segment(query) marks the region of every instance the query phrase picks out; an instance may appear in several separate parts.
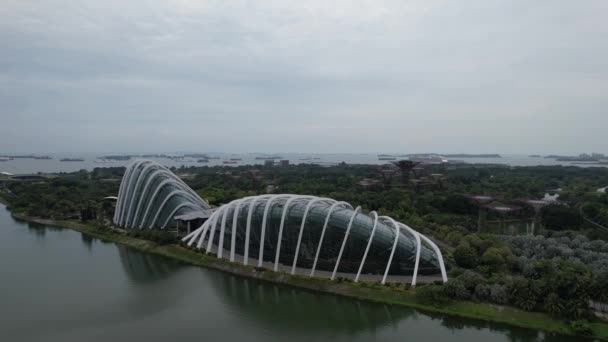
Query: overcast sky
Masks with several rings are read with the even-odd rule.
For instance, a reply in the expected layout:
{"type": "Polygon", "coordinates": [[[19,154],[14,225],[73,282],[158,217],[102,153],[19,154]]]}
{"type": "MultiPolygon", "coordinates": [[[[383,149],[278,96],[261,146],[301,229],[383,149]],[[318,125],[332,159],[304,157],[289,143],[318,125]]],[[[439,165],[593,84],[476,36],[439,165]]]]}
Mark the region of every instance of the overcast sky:
{"type": "Polygon", "coordinates": [[[427,152],[572,153],[597,151],[608,153],[608,0],[568,0],[366,1],[168,1],[134,0],[52,1],[2,0],[0,7],[0,152],[160,152],[183,151],[257,152],[427,152]]]}

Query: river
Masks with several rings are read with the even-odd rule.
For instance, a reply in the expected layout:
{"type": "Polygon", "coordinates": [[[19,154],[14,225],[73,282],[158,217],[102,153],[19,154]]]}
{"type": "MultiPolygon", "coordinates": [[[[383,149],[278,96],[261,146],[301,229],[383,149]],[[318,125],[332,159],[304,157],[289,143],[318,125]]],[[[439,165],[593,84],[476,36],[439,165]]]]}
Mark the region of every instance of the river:
{"type": "Polygon", "coordinates": [[[478,321],[425,314],[409,308],[371,303],[250,280],[213,270],[185,265],[162,257],[143,253],[114,243],[101,241],[71,230],[33,224],[14,220],[4,206],[0,205],[0,333],[3,341],[203,341],[423,341],[563,341],[575,341],[579,339],[478,321]]]}

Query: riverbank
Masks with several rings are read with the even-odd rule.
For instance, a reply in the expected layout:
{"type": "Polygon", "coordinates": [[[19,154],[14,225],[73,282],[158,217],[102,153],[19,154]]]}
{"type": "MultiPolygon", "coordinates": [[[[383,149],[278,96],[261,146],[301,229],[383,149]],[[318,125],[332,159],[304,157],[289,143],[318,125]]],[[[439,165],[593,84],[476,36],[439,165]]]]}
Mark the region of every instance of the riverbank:
{"type": "MultiPolygon", "coordinates": [[[[110,229],[101,229],[77,222],[42,219],[13,213],[15,219],[46,225],[72,229],[93,237],[126,245],[141,251],[172,258],[193,265],[211,268],[242,276],[296,287],[364,300],[410,307],[425,312],[434,313],[506,324],[526,328],[535,329],[569,335],[574,335],[566,322],[555,320],[546,314],[519,310],[514,308],[482,303],[466,302],[453,302],[442,307],[437,307],[420,303],[416,298],[416,291],[412,289],[394,288],[372,284],[330,281],[322,278],[312,278],[272,272],[249,266],[228,262],[176,244],[170,245],[159,245],[151,241],[134,238],[110,229]]],[[[608,340],[608,323],[599,321],[590,323],[596,339],[608,340]]]]}

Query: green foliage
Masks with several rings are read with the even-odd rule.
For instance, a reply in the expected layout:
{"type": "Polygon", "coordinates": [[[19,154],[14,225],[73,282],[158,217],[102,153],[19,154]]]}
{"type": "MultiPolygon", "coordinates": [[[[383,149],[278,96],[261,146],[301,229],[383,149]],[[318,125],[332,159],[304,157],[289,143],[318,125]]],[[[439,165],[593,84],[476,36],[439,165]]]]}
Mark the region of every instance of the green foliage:
{"type": "Polygon", "coordinates": [[[576,320],[578,321],[573,321],[569,323],[569,327],[572,332],[573,333],[577,335],[591,336],[593,333],[592,329],[588,322],[586,321],[580,320],[576,320]]]}
{"type": "Polygon", "coordinates": [[[576,208],[559,205],[551,205],[543,208],[542,212],[543,224],[547,229],[562,230],[568,230],[579,229],[583,222],[579,212],[576,208]]]}
{"type": "Polygon", "coordinates": [[[450,298],[445,292],[442,286],[434,285],[425,285],[427,286],[422,286],[416,289],[416,300],[424,304],[431,305],[438,307],[442,307],[446,305],[450,302],[450,298]]]}
{"type": "Polygon", "coordinates": [[[457,265],[461,267],[471,269],[469,268],[474,268],[477,264],[478,258],[477,251],[473,248],[466,244],[461,244],[455,249],[453,253],[454,259],[457,265]]]}

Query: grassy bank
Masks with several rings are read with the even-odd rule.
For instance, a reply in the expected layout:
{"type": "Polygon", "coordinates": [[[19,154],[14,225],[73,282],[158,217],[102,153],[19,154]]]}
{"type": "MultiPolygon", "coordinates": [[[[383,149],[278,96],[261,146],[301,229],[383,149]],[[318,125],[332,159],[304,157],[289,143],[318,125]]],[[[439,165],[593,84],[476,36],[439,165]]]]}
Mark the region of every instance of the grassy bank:
{"type": "MultiPolygon", "coordinates": [[[[572,331],[566,322],[554,319],[543,313],[523,311],[515,308],[483,303],[457,301],[438,307],[421,303],[416,297],[416,289],[394,288],[366,283],[338,282],[322,278],[313,278],[274,272],[230,262],[224,259],[219,259],[176,244],[166,245],[160,245],[151,241],[130,237],[123,233],[109,229],[101,229],[77,222],[52,220],[30,217],[20,214],[12,213],[13,217],[20,220],[53,226],[68,228],[78,231],[93,237],[126,245],[141,251],[172,258],[193,265],[211,268],[246,277],[282,284],[369,301],[406,306],[430,313],[436,313],[506,324],[526,328],[535,329],[564,334],[572,335],[572,331]]],[[[608,341],[608,323],[599,320],[590,323],[595,338],[608,341]]]]}

